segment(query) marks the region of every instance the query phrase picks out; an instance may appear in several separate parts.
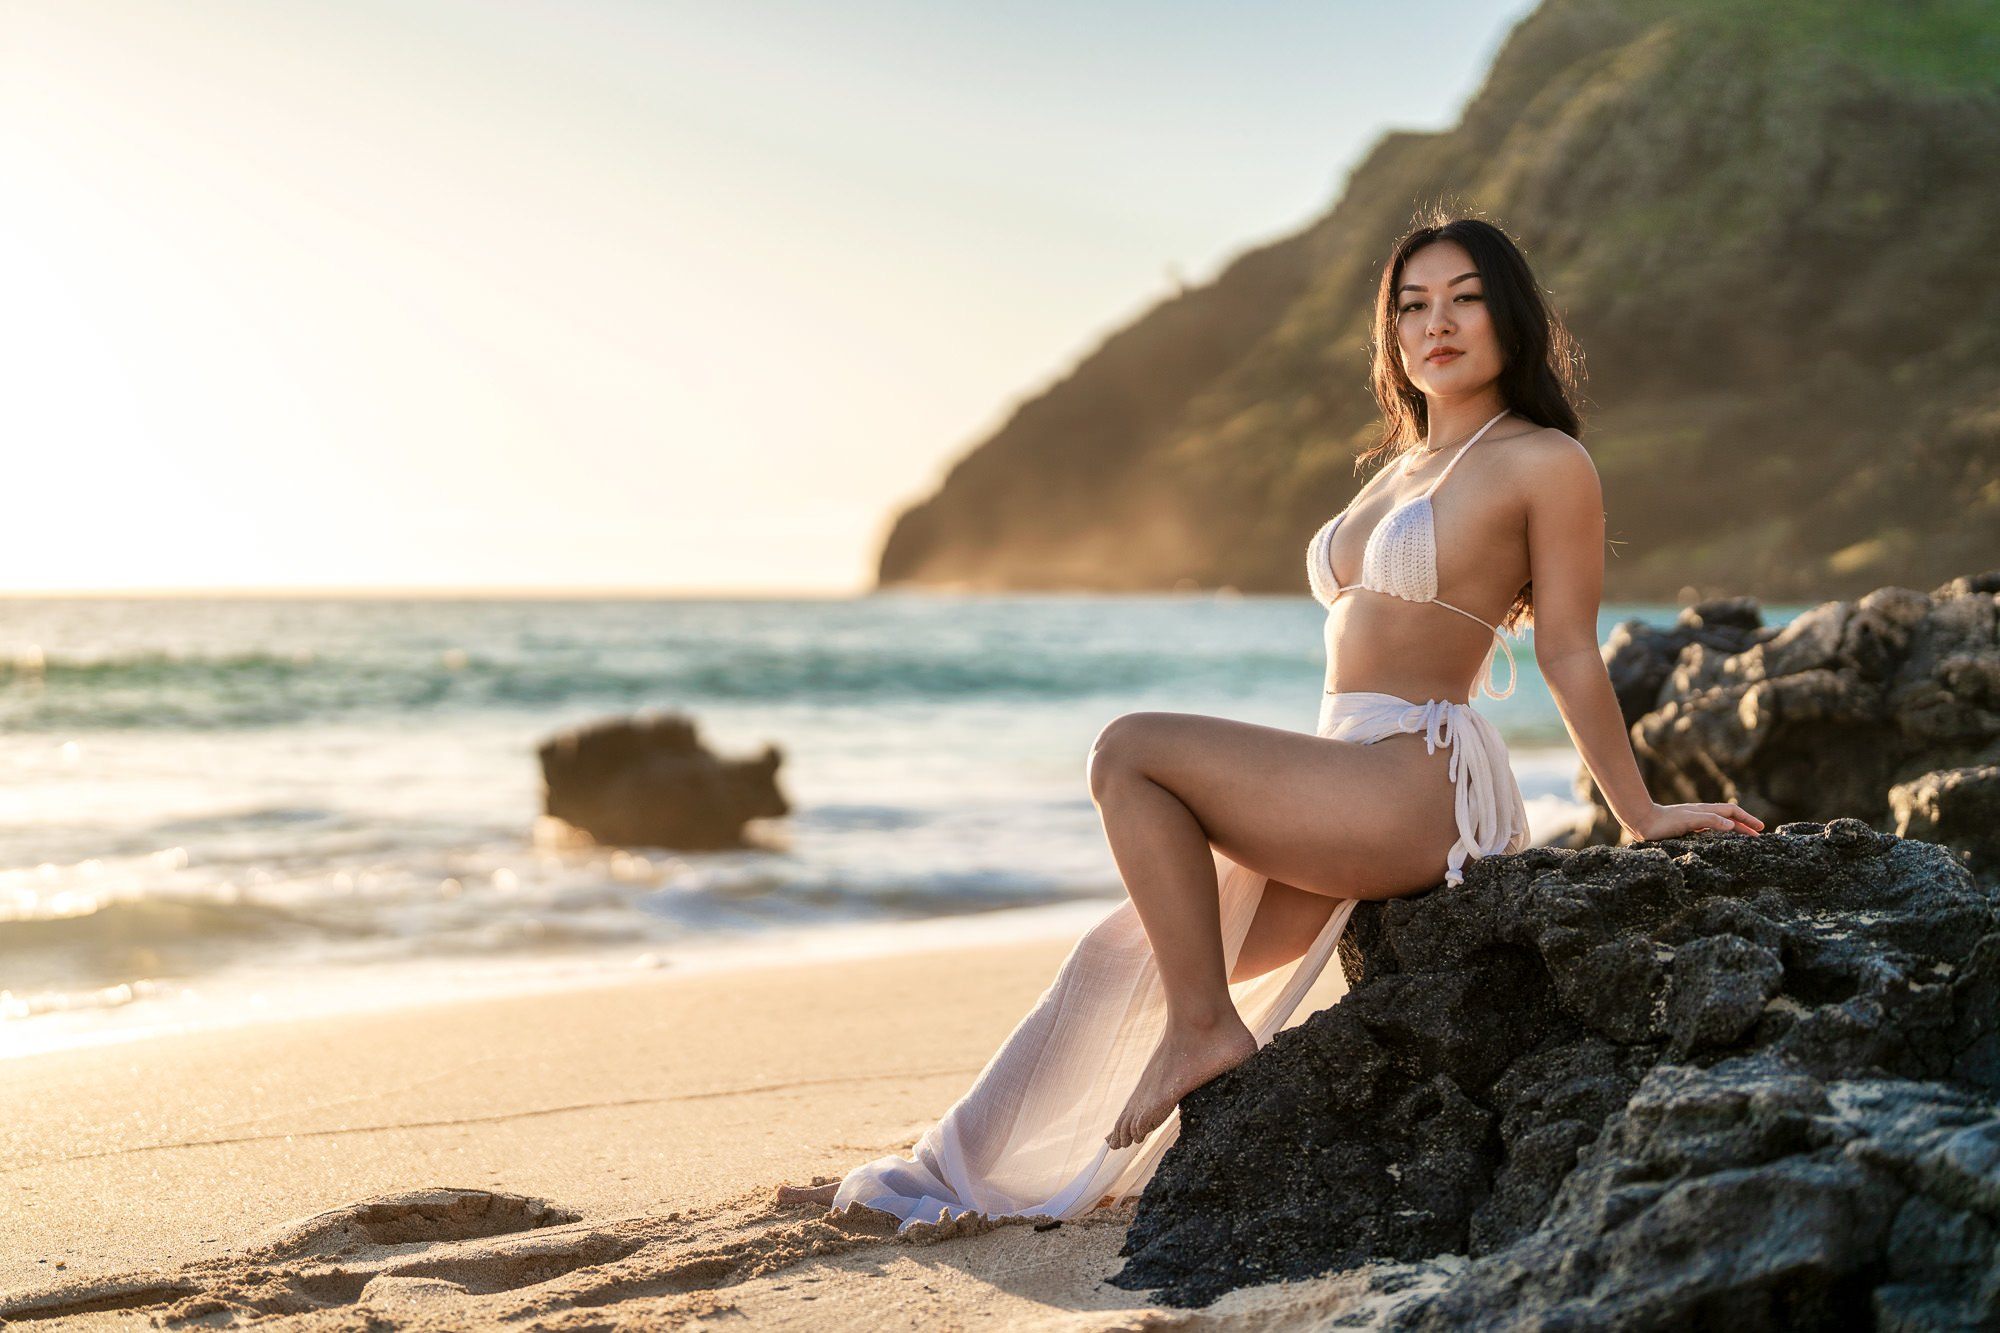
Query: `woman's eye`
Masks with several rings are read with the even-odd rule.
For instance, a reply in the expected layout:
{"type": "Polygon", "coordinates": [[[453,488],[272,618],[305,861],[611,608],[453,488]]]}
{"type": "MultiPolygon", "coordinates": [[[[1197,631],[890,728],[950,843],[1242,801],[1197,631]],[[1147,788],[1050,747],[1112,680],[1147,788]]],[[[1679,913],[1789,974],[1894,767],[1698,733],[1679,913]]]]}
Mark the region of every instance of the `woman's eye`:
{"type": "MultiPolygon", "coordinates": [[[[1420,301],[1412,301],[1399,307],[1399,313],[1408,313],[1422,308],[1424,303],[1420,301]]],[[[1454,299],[1463,301],[1467,300],[1476,301],[1483,300],[1483,293],[1461,293],[1454,299]]]]}

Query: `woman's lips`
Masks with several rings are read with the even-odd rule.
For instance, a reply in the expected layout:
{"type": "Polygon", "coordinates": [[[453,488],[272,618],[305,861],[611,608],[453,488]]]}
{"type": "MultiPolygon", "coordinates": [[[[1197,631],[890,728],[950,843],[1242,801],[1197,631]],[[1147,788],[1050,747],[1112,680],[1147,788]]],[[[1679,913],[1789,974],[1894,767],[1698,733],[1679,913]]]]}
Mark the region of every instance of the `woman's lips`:
{"type": "Polygon", "coordinates": [[[1463,354],[1456,351],[1434,354],[1427,358],[1428,363],[1434,365],[1442,365],[1456,359],[1463,354]]]}

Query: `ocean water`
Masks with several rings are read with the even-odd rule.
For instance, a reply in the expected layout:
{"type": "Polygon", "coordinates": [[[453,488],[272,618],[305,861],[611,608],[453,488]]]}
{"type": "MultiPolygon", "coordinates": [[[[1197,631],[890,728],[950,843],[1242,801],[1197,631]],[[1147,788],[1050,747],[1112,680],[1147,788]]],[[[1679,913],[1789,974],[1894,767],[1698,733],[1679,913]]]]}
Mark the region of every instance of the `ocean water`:
{"type": "MultiPolygon", "coordinates": [[[[1123,894],[1084,781],[1089,743],[1111,717],[1137,709],[1191,710],[1312,732],[1321,695],[1323,609],[1302,597],[964,596],[900,592],[848,600],[16,599],[0,605],[0,1056],[216,1023],[616,977],[636,969],[704,966],[754,951],[804,958],[976,932],[1081,927],[1123,894]],[[712,749],[740,755],[777,743],[791,816],[756,826],[768,846],[746,852],[555,851],[532,838],[542,795],[536,745],[565,726],[647,709],[688,712],[712,749]]],[[[1528,650],[1518,648],[1522,683],[1513,698],[1477,703],[1506,735],[1539,838],[1573,823],[1576,757],[1528,650]]],[[[1601,633],[1625,618],[1670,623],[1671,606],[1606,607],[1601,633]]]]}

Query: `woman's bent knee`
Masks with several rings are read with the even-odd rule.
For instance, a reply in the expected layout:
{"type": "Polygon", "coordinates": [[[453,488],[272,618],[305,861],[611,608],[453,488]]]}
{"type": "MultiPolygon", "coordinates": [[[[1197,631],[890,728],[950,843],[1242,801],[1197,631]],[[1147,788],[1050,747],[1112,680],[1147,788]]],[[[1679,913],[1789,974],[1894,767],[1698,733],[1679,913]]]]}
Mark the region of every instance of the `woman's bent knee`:
{"type": "Polygon", "coordinates": [[[1086,775],[1093,797],[1101,797],[1114,782],[1136,775],[1141,772],[1142,756],[1153,714],[1146,712],[1132,712],[1115,717],[1101,729],[1094,740],[1087,759],[1086,775]]]}

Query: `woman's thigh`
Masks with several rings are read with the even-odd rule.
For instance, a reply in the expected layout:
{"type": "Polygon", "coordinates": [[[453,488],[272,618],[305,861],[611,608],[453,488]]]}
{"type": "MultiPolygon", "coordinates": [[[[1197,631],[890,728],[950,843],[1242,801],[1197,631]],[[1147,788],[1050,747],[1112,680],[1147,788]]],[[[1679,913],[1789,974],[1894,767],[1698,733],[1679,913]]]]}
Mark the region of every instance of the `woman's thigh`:
{"type": "Polygon", "coordinates": [[[1337,897],[1376,898],[1398,896],[1441,882],[1448,850],[1456,838],[1455,790],[1447,775],[1448,747],[1427,754],[1421,734],[1399,734],[1366,744],[1191,713],[1137,712],[1118,716],[1100,732],[1090,758],[1093,793],[1124,775],[1142,775],[1175,794],[1193,814],[1213,846],[1247,869],[1308,891],[1337,897]]]}

